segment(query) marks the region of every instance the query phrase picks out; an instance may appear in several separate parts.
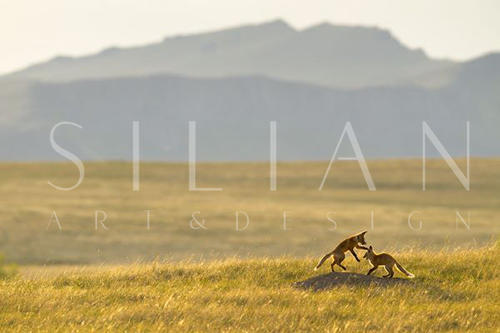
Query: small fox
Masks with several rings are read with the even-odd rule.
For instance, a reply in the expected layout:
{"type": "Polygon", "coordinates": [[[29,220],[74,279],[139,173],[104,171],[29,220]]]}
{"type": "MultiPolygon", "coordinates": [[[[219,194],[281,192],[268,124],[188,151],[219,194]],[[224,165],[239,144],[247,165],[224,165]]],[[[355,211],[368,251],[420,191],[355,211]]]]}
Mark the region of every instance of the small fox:
{"type": "Polygon", "coordinates": [[[367,275],[369,275],[379,267],[377,266],[383,265],[388,274],[382,277],[392,278],[394,274],[393,266],[396,265],[397,269],[404,274],[410,278],[415,278],[414,274],[409,272],[394,259],[390,254],[384,253],[377,254],[373,251],[373,247],[369,245],[368,251],[364,254],[363,258],[367,259],[373,267],[368,271],[367,275]]]}
{"type": "Polygon", "coordinates": [[[334,265],[340,266],[344,270],[348,269],[342,265],[342,262],[345,258],[345,252],[350,251],[351,253],[358,262],[361,262],[357,256],[356,252],[354,252],[354,248],[369,250],[365,247],[358,244],[366,245],[364,237],[367,232],[368,231],[364,231],[360,233],[351,236],[343,241],[331,252],[327,254],[320,260],[318,264],[314,269],[316,271],[329,257],[333,256],[334,259],[331,265],[332,272],[334,272],[334,265]]]}

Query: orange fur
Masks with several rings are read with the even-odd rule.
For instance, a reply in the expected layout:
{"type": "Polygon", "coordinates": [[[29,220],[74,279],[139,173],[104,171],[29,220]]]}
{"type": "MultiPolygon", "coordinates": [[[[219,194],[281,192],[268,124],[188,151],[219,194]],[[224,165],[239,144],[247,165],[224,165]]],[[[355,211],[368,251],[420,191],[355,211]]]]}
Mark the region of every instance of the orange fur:
{"type": "Polygon", "coordinates": [[[392,278],[394,274],[394,269],[393,271],[394,264],[398,269],[398,270],[410,278],[412,278],[415,276],[409,272],[401,265],[389,254],[385,253],[376,254],[373,250],[373,248],[371,245],[368,250],[365,254],[363,258],[365,258],[370,261],[370,262],[373,267],[368,271],[367,275],[369,275],[379,267],[377,266],[384,266],[388,274],[383,277],[387,277],[392,278]]]}
{"type": "Polygon", "coordinates": [[[367,250],[369,249],[358,244],[366,244],[364,237],[367,231],[365,231],[358,234],[351,236],[343,241],[331,252],[327,254],[321,259],[317,265],[314,270],[317,270],[329,257],[333,256],[334,259],[331,265],[331,270],[334,271],[334,265],[337,265],[346,271],[346,267],[342,265],[342,262],[345,258],[345,252],[350,251],[355,258],[358,262],[360,261],[356,254],[354,250],[355,248],[367,250]]]}

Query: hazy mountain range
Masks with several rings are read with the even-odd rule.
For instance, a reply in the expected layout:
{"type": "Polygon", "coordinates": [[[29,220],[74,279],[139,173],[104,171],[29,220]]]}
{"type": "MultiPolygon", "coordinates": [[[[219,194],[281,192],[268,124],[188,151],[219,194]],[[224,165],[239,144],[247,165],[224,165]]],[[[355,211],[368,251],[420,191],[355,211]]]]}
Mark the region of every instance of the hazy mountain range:
{"type": "MultiPolygon", "coordinates": [[[[352,124],[366,157],[395,157],[420,156],[422,148],[422,121],[426,121],[453,155],[465,155],[465,122],[469,119],[471,126],[471,154],[478,156],[500,156],[500,54],[493,53],[467,62],[431,59],[421,50],[408,49],[387,31],[378,28],[337,26],[324,23],[299,31],[280,21],[240,27],[215,32],[166,38],[161,43],[130,48],[110,48],[96,54],[77,58],[61,57],[0,77],[0,160],[49,160],[61,158],[50,148],[49,133],[52,126],[61,120],[79,123],[84,128],[66,127],[57,130],[56,139],[60,145],[84,159],[131,159],[132,121],[139,120],[141,125],[141,154],[144,159],[167,160],[186,160],[187,154],[188,120],[197,120],[198,158],[202,160],[266,160],[269,155],[269,121],[276,120],[278,125],[278,158],[284,160],[322,160],[330,158],[346,121],[352,124]]],[[[350,152],[347,140],[341,150],[346,154],[350,152]]]]}

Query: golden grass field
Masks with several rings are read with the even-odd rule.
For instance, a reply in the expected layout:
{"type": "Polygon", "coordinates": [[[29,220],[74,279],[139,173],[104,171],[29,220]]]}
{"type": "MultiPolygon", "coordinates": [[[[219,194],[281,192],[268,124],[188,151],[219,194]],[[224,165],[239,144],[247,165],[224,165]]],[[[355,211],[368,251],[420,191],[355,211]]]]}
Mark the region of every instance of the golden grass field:
{"type": "MultiPolygon", "coordinates": [[[[289,258],[212,261],[208,263],[180,262],[122,266],[29,268],[24,271],[26,277],[0,281],[0,330],[21,332],[38,331],[52,332],[123,331],[136,332],[159,331],[179,332],[188,331],[240,332],[245,331],[282,332],[338,331],[357,332],[362,331],[385,332],[432,332],[436,331],[457,332],[471,331],[482,332],[498,332],[500,325],[500,279],[498,266],[500,251],[499,247],[449,252],[433,252],[421,250],[397,254],[397,259],[417,276],[407,284],[385,286],[371,286],[341,285],[329,290],[317,292],[292,288],[292,283],[315,275],[311,268],[317,263],[315,258],[289,258]]],[[[350,270],[365,273],[369,268],[365,260],[357,264],[350,258],[345,261],[350,270]]],[[[329,267],[323,267],[320,273],[328,272],[329,267]]],[[[374,275],[381,276],[383,271],[377,271],[374,275]]]]}
{"type": "MultiPolygon", "coordinates": [[[[132,166],[125,162],[85,162],[86,178],[78,189],[67,192],[54,190],[47,182],[70,187],[79,176],[74,165],[67,163],[0,163],[0,192],[1,198],[0,250],[9,262],[18,264],[17,274],[11,275],[12,268],[0,265],[0,331],[173,331],[397,331],[412,332],[451,331],[499,332],[500,323],[499,235],[500,206],[500,159],[472,159],[471,164],[471,190],[467,192],[442,160],[427,161],[427,191],[422,191],[421,160],[367,161],[378,191],[370,192],[356,162],[336,162],[322,192],[318,190],[328,162],[278,163],[278,190],[269,192],[269,165],[265,163],[203,163],[198,165],[198,187],[223,187],[221,192],[188,192],[188,168],[186,164],[158,163],[141,163],[141,190],[132,192],[132,166]],[[366,240],[379,252],[390,252],[417,277],[407,283],[394,285],[356,285],[348,283],[323,291],[296,289],[292,283],[329,272],[327,263],[317,272],[312,271],[318,259],[348,235],[362,230],[368,230],[366,240]],[[245,211],[251,222],[245,230],[235,231],[235,211],[245,211]],[[95,227],[94,215],[96,210],[105,211],[107,230],[95,227]],[[204,228],[192,229],[189,224],[195,211],[199,220],[205,219],[204,228]],[[147,229],[146,210],[150,210],[150,228],[147,229]],[[467,226],[457,219],[457,210],[467,222],[467,226]],[[58,228],[53,216],[55,211],[63,230],[58,228]],[[411,229],[407,218],[413,211],[411,229]],[[287,217],[286,230],[283,221],[284,211],[287,217]]],[[[345,263],[350,272],[366,273],[370,265],[364,260],[357,264],[348,253],[345,263]]],[[[375,274],[380,277],[385,272],[380,268],[375,274]]]]}
{"type": "MultiPolygon", "coordinates": [[[[246,257],[319,256],[347,235],[367,229],[367,239],[378,250],[413,248],[439,249],[461,247],[477,247],[494,242],[498,238],[500,215],[500,159],[472,159],[471,164],[471,191],[466,191],[443,160],[428,160],[427,190],[422,192],[422,169],[420,160],[367,161],[378,191],[369,192],[357,162],[335,162],[323,191],[317,191],[328,162],[282,163],[278,165],[277,192],[269,191],[269,165],[265,163],[219,163],[198,165],[197,185],[201,187],[223,187],[221,192],[188,192],[188,169],[187,164],[145,163],[141,165],[141,187],[139,192],[132,192],[132,168],[129,162],[85,163],[86,175],[82,185],[74,191],[58,191],[47,184],[48,180],[59,186],[72,186],[78,178],[78,171],[72,163],[42,163],[0,164],[0,218],[0,253],[18,264],[114,264],[156,259],[218,259],[230,256],[246,257]],[[245,230],[236,231],[235,211],[245,211],[251,221],[245,230]],[[95,229],[95,210],[105,211],[109,218],[104,222],[108,229],[95,229]],[[204,218],[206,229],[193,230],[189,225],[194,211],[199,221],[204,218]],[[413,211],[412,226],[417,228],[422,220],[421,230],[412,230],[408,224],[408,217],[413,211]],[[457,210],[470,226],[469,230],[457,217],[457,210]],[[53,217],[54,211],[63,227],[61,232],[53,217]],[[145,210],[150,210],[150,227],[148,231],[145,210]],[[287,217],[286,230],[283,225],[284,211],[287,217]],[[336,226],[326,218],[328,214],[336,222],[336,226]]],[[[241,215],[240,226],[245,227],[245,220],[241,215]]],[[[463,169],[465,161],[458,161],[463,169]]]]}

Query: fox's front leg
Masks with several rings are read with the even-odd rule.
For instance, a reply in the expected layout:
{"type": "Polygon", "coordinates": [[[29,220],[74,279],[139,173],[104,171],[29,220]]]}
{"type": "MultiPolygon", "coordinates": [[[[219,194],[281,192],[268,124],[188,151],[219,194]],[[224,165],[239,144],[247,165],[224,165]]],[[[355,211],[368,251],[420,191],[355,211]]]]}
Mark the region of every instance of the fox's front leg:
{"type": "Polygon", "coordinates": [[[356,252],[352,249],[350,249],[350,251],[357,261],[360,262],[360,260],[357,256],[356,252]]]}
{"type": "Polygon", "coordinates": [[[369,275],[378,268],[376,267],[378,266],[376,266],[372,267],[368,272],[367,275],[369,275]]]}
{"type": "Polygon", "coordinates": [[[356,248],[361,249],[368,251],[369,249],[366,247],[358,244],[358,245],[355,246],[356,248]]]}

